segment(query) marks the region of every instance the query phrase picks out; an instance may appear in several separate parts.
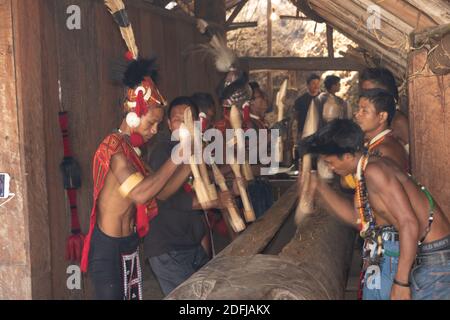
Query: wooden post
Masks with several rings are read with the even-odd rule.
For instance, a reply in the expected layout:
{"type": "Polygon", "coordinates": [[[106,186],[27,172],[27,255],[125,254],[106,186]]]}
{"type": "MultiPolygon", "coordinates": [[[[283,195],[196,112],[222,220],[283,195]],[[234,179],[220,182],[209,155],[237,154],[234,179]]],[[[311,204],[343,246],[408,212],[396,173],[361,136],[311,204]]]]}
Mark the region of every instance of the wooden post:
{"type": "MultiPolygon", "coordinates": [[[[270,57],[273,55],[272,44],[272,22],[271,18],[272,10],[272,5],[271,0],[267,0],[267,56],[270,57]]],[[[273,86],[272,75],[270,71],[268,72],[267,73],[267,93],[270,100],[272,96],[273,86]]]]}
{"type": "Polygon", "coordinates": [[[450,125],[450,75],[434,75],[427,65],[423,68],[427,61],[427,53],[424,49],[412,53],[409,58],[409,74],[410,78],[409,85],[409,112],[412,173],[422,184],[428,188],[445,213],[450,219],[450,198],[448,194],[450,187],[448,159],[450,159],[450,133],[448,129],[450,125]]]}
{"type": "Polygon", "coordinates": [[[333,32],[333,28],[327,24],[326,27],[327,41],[328,57],[330,58],[334,58],[334,51],[333,32]]]}
{"type": "Polygon", "coordinates": [[[16,196],[0,209],[2,222],[0,226],[0,299],[50,299],[52,293],[50,247],[46,178],[45,142],[44,135],[44,107],[42,101],[41,36],[40,3],[31,0],[21,1],[6,0],[0,3],[0,66],[0,83],[2,134],[0,141],[0,155],[1,171],[12,175],[11,190],[16,196]],[[30,30],[34,32],[30,38],[30,30]]]}
{"type": "Polygon", "coordinates": [[[249,0],[241,0],[235,8],[232,13],[229,17],[227,21],[226,20],[226,25],[228,28],[232,24],[234,20],[238,15],[241,11],[242,9],[248,1],[249,0]]]}

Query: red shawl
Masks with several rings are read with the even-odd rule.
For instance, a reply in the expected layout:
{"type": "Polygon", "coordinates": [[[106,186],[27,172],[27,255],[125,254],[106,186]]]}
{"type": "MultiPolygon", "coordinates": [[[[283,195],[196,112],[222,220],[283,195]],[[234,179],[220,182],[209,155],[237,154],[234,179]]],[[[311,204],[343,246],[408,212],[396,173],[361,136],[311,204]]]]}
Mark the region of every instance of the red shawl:
{"type": "MultiPolygon", "coordinates": [[[[94,201],[90,219],[90,226],[89,231],[85,239],[82,253],[81,268],[82,272],[86,272],[88,268],[88,258],[90,247],[90,243],[96,222],[96,214],[97,200],[105,183],[105,179],[109,171],[111,159],[115,154],[123,153],[132,164],[136,170],[147,177],[149,173],[141,159],[137,155],[131,146],[122,135],[115,133],[105,138],[96,151],[93,162],[93,176],[94,186],[93,199],[94,201]]],[[[139,237],[144,237],[147,233],[149,229],[149,221],[157,215],[158,211],[156,202],[153,198],[147,205],[136,205],[136,226],[139,237]]]]}

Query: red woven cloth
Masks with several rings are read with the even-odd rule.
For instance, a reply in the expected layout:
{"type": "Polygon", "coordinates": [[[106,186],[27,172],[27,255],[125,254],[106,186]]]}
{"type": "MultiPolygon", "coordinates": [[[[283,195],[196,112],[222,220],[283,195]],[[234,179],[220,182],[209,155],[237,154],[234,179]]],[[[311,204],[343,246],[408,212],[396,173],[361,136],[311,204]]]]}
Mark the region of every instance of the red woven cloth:
{"type": "MultiPolygon", "coordinates": [[[[97,201],[105,182],[105,179],[109,171],[111,159],[115,154],[123,153],[133,166],[138,171],[146,177],[149,173],[141,159],[137,155],[131,146],[122,135],[114,133],[105,138],[98,148],[94,156],[93,165],[93,179],[94,183],[93,202],[93,207],[91,212],[90,225],[89,231],[85,239],[82,255],[81,266],[81,271],[86,272],[88,268],[88,258],[90,247],[90,243],[96,222],[96,213],[97,201]]],[[[152,199],[147,205],[136,205],[136,226],[139,237],[145,236],[149,230],[149,222],[157,215],[158,211],[157,205],[155,199],[152,199]]]]}

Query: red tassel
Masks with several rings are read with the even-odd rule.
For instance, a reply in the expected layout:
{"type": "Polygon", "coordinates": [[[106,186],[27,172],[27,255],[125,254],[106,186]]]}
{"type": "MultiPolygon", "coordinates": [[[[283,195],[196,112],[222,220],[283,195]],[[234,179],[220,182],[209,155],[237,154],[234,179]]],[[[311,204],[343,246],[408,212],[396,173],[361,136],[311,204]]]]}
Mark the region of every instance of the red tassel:
{"type": "Polygon", "coordinates": [[[185,183],[183,186],[184,191],[188,193],[192,193],[193,190],[191,185],[189,183],[185,183]]]}
{"type": "Polygon", "coordinates": [[[64,157],[70,157],[72,154],[70,148],[70,146],[68,136],[68,116],[67,112],[59,112],[59,122],[62,135],[63,139],[64,155],[64,157]]]}
{"type": "Polygon", "coordinates": [[[135,132],[130,135],[130,142],[133,147],[138,147],[138,148],[142,146],[145,142],[142,136],[138,133],[135,132]]]}
{"type": "Polygon", "coordinates": [[[250,105],[248,104],[244,104],[243,109],[243,121],[246,122],[250,121],[250,105]]]}
{"type": "Polygon", "coordinates": [[[158,213],[158,208],[156,205],[153,207],[149,208],[148,206],[144,205],[138,205],[137,207],[136,220],[136,225],[138,236],[142,238],[143,237],[147,234],[150,228],[150,222],[158,213]]]}
{"type": "Polygon", "coordinates": [[[76,194],[76,189],[67,189],[67,193],[69,200],[70,207],[71,213],[71,232],[75,234],[80,232],[80,226],[77,209],[76,194]]]}
{"type": "Polygon", "coordinates": [[[138,116],[138,117],[142,117],[144,115],[148,112],[148,108],[147,104],[144,99],[144,93],[140,90],[136,98],[136,111],[135,111],[138,116]]]}
{"type": "Polygon", "coordinates": [[[206,130],[208,122],[206,118],[202,117],[200,117],[201,129],[201,130],[203,134],[206,130]]]}
{"type": "Polygon", "coordinates": [[[142,114],[142,104],[144,99],[143,98],[143,92],[144,91],[140,90],[139,91],[136,98],[136,105],[135,112],[139,118],[142,114]]]}
{"type": "Polygon", "coordinates": [[[226,238],[227,236],[228,238],[228,232],[227,227],[225,221],[223,217],[222,217],[215,223],[214,230],[216,231],[221,235],[226,238]]]}
{"type": "Polygon", "coordinates": [[[128,61],[133,61],[134,59],[133,55],[131,51],[127,51],[125,54],[125,59],[128,61]]]}
{"type": "Polygon", "coordinates": [[[79,233],[79,234],[72,235],[68,237],[66,248],[66,259],[69,261],[80,262],[81,260],[81,256],[85,237],[83,234],[79,233]]]}
{"type": "Polygon", "coordinates": [[[77,209],[76,194],[76,189],[67,189],[67,193],[69,201],[71,212],[71,229],[72,235],[68,237],[66,247],[66,259],[70,261],[81,262],[81,256],[85,235],[80,232],[80,226],[77,209]]]}

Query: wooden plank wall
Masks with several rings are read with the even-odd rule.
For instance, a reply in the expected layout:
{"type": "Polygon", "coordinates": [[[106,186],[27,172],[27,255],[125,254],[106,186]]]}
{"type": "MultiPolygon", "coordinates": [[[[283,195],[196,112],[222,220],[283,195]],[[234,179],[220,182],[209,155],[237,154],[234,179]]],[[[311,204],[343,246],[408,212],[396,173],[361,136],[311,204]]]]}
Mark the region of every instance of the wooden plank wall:
{"type": "MultiPolygon", "coordinates": [[[[23,182],[25,178],[24,163],[21,145],[23,140],[20,125],[21,121],[17,106],[17,97],[14,40],[13,33],[12,4],[10,0],[0,2],[0,109],[1,113],[0,154],[0,172],[7,173],[11,176],[10,191],[15,193],[15,197],[0,208],[0,300],[11,299],[30,299],[32,295],[31,282],[31,274],[29,252],[29,242],[26,203],[26,187],[23,182]]],[[[4,204],[4,198],[0,201],[4,204]]]]}
{"type": "MultiPolygon", "coordinates": [[[[92,190],[91,163],[93,154],[101,140],[120,124],[122,111],[120,105],[123,92],[122,88],[112,83],[109,76],[110,62],[114,59],[120,59],[126,50],[119,31],[101,0],[41,0],[37,8],[41,42],[35,51],[30,50],[41,66],[38,87],[42,89],[41,100],[44,107],[41,118],[36,118],[43,133],[41,148],[46,151],[41,156],[47,160],[42,165],[42,176],[47,187],[48,199],[48,222],[50,231],[51,257],[51,285],[47,284],[51,293],[51,297],[57,299],[79,299],[89,296],[89,289],[85,278],[83,282],[83,290],[69,291],[66,287],[66,269],[69,263],[65,261],[65,243],[70,230],[70,221],[59,169],[59,165],[63,157],[61,137],[58,124],[58,113],[62,108],[69,112],[69,132],[74,155],[81,165],[83,186],[78,193],[78,208],[83,231],[87,232],[92,202],[92,190]],[[78,5],[81,9],[81,30],[69,30],[66,26],[66,21],[69,15],[65,12],[70,5],[78,5]],[[58,83],[60,83],[62,96],[60,104],[58,83]]],[[[179,95],[189,95],[196,91],[205,91],[213,93],[219,78],[210,61],[205,62],[202,54],[187,55],[186,50],[195,42],[204,41],[195,28],[193,19],[176,16],[164,10],[155,8],[141,1],[126,1],[138,44],[142,56],[157,55],[160,74],[160,90],[169,101],[179,95]]],[[[18,11],[14,13],[19,16],[25,16],[26,10],[18,11]]],[[[43,250],[36,249],[37,254],[43,250]]]]}
{"type": "Polygon", "coordinates": [[[419,181],[429,189],[446,214],[450,219],[450,169],[449,165],[450,153],[450,75],[442,76],[435,76],[426,65],[427,61],[427,53],[424,49],[409,55],[409,75],[411,79],[409,83],[409,98],[410,104],[409,109],[412,171],[419,181]]]}

